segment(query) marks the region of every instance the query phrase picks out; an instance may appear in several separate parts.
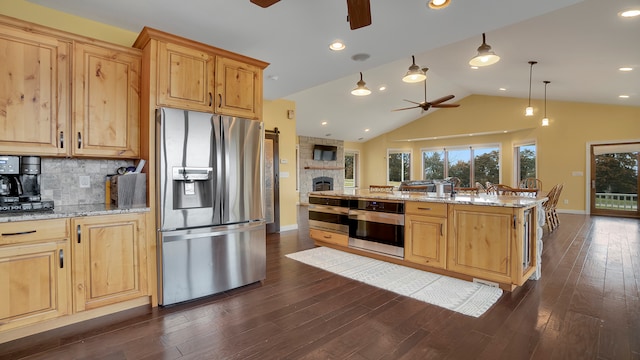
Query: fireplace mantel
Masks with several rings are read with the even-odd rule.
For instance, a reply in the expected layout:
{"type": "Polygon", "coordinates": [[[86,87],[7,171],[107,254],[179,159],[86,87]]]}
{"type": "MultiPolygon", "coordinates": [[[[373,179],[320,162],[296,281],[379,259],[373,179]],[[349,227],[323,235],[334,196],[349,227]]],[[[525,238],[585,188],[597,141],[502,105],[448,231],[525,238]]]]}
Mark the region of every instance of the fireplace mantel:
{"type": "Polygon", "coordinates": [[[346,167],[330,166],[305,166],[304,169],[313,170],[344,170],[345,168],[346,167]]]}

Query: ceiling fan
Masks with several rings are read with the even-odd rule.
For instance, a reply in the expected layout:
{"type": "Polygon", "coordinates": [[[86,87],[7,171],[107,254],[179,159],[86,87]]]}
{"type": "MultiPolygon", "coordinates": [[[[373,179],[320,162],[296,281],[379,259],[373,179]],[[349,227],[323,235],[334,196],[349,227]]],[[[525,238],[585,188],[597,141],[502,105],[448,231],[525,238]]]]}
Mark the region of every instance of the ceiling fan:
{"type": "MultiPolygon", "coordinates": [[[[409,110],[407,109],[421,108],[423,112],[428,110],[431,108],[450,108],[459,107],[461,104],[444,104],[444,102],[454,98],[454,95],[448,95],[429,102],[426,95],[426,79],[422,82],[424,82],[424,88],[425,100],[419,103],[417,102],[405,99],[403,100],[417,105],[410,107],[395,109],[391,111],[409,110]]],[[[428,70],[428,68],[423,68],[422,70],[425,74],[428,70]]]]}
{"type": "MultiPolygon", "coordinates": [[[[348,14],[347,19],[350,24],[351,31],[353,30],[370,25],[372,23],[370,7],[370,0],[347,0],[347,6],[348,14]]],[[[253,3],[264,8],[268,7],[276,3],[281,0],[249,0],[253,3]]]]}

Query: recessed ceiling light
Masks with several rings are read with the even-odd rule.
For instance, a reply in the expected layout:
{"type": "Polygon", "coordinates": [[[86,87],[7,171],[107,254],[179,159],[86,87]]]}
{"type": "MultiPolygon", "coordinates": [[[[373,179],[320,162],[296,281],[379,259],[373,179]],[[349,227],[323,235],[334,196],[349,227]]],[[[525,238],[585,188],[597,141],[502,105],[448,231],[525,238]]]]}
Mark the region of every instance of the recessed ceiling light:
{"type": "Polygon", "coordinates": [[[629,98],[629,95],[619,95],[619,99],[620,98],[626,99],[629,98]]]}
{"type": "Polygon", "coordinates": [[[635,17],[640,15],[640,10],[638,9],[632,9],[624,11],[623,11],[618,14],[622,17],[628,18],[635,17]]]}
{"type": "Polygon", "coordinates": [[[446,7],[449,6],[450,2],[450,0],[430,0],[428,3],[428,7],[432,9],[441,9],[446,7]]]}
{"type": "Polygon", "coordinates": [[[320,124],[324,126],[327,125],[327,121],[324,121],[320,124]]]}
{"type": "Polygon", "coordinates": [[[480,68],[477,66],[470,66],[471,69],[476,70],[480,68]]]}
{"type": "Polygon", "coordinates": [[[341,41],[339,40],[337,40],[335,41],[329,45],[329,48],[334,51],[338,51],[342,50],[346,48],[345,44],[341,41]]]}
{"type": "Polygon", "coordinates": [[[379,91],[385,91],[387,89],[386,85],[382,85],[379,87],[379,91]]]}
{"type": "Polygon", "coordinates": [[[626,72],[632,71],[634,69],[631,67],[621,67],[617,70],[621,71],[626,72]]]}
{"type": "Polygon", "coordinates": [[[351,58],[352,60],[357,61],[364,61],[370,58],[370,55],[365,53],[357,53],[359,54],[354,54],[351,58]]]}
{"type": "Polygon", "coordinates": [[[503,87],[499,88],[500,91],[506,91],[507,89],[503,87]]]}
{"type": "Polygon", "coordinates": [[[363,131],[368,132],[371,130],[368,128],[363,131]]]}

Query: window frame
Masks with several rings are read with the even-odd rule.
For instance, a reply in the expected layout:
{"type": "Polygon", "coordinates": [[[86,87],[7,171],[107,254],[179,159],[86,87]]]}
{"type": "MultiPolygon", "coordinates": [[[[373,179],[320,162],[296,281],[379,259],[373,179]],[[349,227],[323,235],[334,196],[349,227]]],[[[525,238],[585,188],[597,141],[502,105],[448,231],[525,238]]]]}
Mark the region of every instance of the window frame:
{"type": "MultiPolygon", "coordinates": [[[[411,163],[412,163],[413,156],[412,155],[413,149],[409,148],[387,148],[386,165],[386,176],[385,181],[387,185],[397,185],[389,181],[389,174],[390,176],[389,165],[390,155],[399,153],[400,154],[408,154],[409,156],[408,165],[409,163],[409,179],[405,179],[400,181],[400,183],[403,181],[411,180],[412,176],[413,167],[411,163]]],[[[405,174],[402,171],[401,174],[405,174]]],[[[405,176],[401,176],[402,179],[405,176]]]]}
{"type": "Polygon", "coordinates": [[[354,186],[350,187],[346,186],[347,179],[345,175],[344,182],[345,180],[344,188],[354,188],[356,189],[360,187],[360,178],[361,180],[360,171],[360,151],[358,150],[344,149],[344,163],[346,169],[346,158],[349,154],[353,154],[354,158],[354,171],[353,169],[354,177],[354,186]]]}

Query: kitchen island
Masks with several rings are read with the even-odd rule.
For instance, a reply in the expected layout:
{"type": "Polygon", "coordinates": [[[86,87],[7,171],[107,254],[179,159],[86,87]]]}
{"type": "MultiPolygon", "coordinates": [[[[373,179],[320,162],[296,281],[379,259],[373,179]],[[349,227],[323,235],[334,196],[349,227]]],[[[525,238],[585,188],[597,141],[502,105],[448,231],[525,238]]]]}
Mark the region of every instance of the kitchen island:
{"type": "Polygon", "coordinates": [[[320,191],[310,193],[309,219],[310,235],[316,244],[466,280],[482,282],[511,291],[529,279],[539,280],[541,266],[543,211],[541,206],[547,197],[510,196],[482,194],[477,195],[461,194],[441,196],[427,192],[371,192],[367,190],[346,190],[342,191],[320,191]]]}

